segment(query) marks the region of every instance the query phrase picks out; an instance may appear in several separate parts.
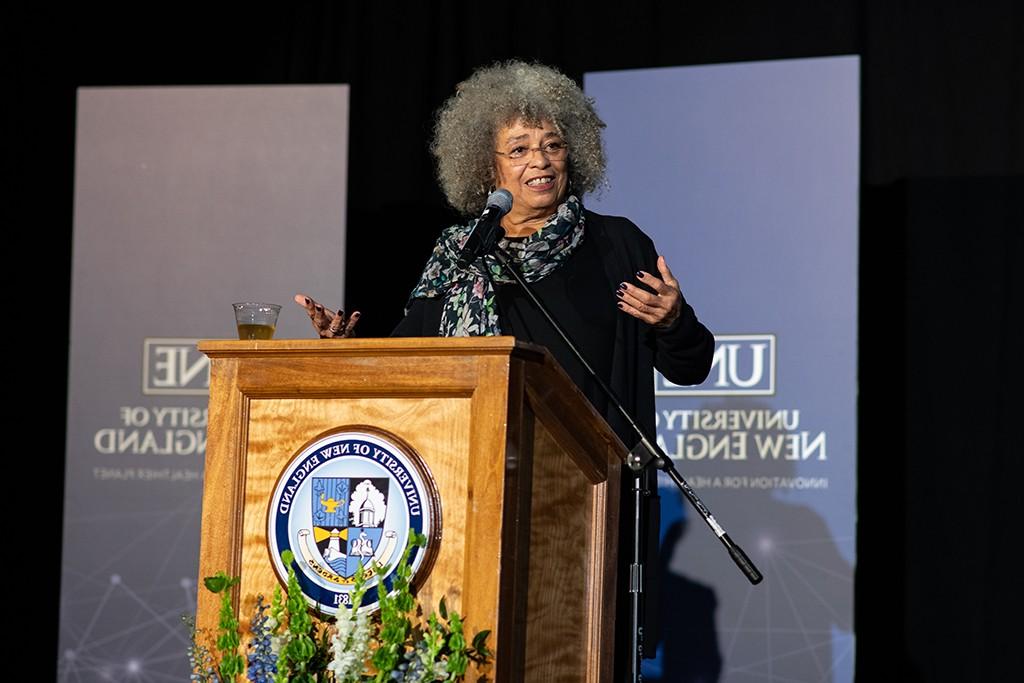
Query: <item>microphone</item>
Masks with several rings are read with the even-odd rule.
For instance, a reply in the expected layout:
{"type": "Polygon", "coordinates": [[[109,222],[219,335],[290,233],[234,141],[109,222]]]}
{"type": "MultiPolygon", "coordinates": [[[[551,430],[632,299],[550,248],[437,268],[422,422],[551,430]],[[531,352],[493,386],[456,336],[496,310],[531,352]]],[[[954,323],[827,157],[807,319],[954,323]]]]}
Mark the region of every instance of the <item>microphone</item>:
{"type": "Polygon", "coordinates": [[[513,201],[511,193],[505,189],[498,189],[487,197],[485,209],[461,251],[457,264],[460,269],[464,269],[479,257],[490,253],[495,247],[499,239],[504,236],[504,231],[500,225],[500,219],[511,210],[513,201]]]}

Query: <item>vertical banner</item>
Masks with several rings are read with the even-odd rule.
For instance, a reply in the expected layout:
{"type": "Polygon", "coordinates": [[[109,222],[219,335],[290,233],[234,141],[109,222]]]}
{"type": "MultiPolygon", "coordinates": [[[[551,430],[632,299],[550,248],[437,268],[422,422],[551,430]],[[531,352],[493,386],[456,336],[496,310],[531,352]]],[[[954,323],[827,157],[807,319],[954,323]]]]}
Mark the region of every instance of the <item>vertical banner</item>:
{"type": "Polygon", "coordinates": [[[856,384],[859,115],[859,61],[855,56],[587,74],[584,84],[607,125],[610,189],[587,204],[600,212],[628,216],[652,237],[700,317],[716,335],[714,365],[704,385],[681,388],[656,375],[658,441],[720,521],[766,575],[762,585],[751,587],[701,520],[671,487],[661,486],[664,581],[660,603],[664,635],[657,660],[647,665],[645,681],[853,681],[853,582],[856,511],[856,384]]]}
{"type": "Polygon", "coordinates": [[[308,291],[333,304],[342,301],[348,123],[348,86],[89,88],[78,92],[68,410],[58,678],[63,681],[108,680],[186,680],[188,634],[181,617],[195,612],[209,366],[194,346],[199,338],[235,338],[232,302],[259,301],[283,305],[275,337],[310,337],[312,332],[304,312],[290,301],[295,292],[308,291]]]}

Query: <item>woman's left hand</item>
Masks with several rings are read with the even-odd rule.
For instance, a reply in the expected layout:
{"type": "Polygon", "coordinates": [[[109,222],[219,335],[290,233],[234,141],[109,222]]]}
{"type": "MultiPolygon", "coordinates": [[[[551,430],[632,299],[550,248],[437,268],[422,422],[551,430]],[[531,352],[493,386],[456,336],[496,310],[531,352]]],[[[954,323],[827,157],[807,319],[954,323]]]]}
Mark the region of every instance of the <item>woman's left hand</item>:
{"type": "Polygon", "coordinates": [[[640,270],[636,275],[639,282],[654,292],[626,282],[621,283],[617,292],[619,299],[618,307],[623,311],[655,327],[664,328],[671,326],[679,317],[683,300],[678,282],[672,274],[663,256],[659,256],[657,262],[661,278],[640,270]]]}

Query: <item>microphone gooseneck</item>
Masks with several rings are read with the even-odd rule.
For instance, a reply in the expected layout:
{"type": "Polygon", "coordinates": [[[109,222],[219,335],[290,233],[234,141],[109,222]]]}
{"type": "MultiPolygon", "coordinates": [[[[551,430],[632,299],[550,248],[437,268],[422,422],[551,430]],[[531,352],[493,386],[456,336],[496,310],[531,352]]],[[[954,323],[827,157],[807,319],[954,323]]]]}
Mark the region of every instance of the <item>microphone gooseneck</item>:
{"type": "Polygon", "coordinates": [[[573,341],[540,300],[522,275],[501,249],[495,249],[499,236],[504,233],[499,224],[500,220],[511,208],[511,194],[502,189],[488,196],[488,206],[467,242],[459,261],[460,267],[464,267],[478,257],[492,252],[500,265],[511,274],[532,303],[549,323],[627,424],[637,440],[625,463],[634,473],[633,498],[634,533],[631,564],[629,569],[630,593],[629,615],[631,656],[628,668],[629,680],[633,683],[642,682],[641,661],[644,655],[644,627],[647,620],[645,559],[646,555],[644,532],[649,512],[645,503],[651,496],[644,470],[652,468],[664,471],[724,545],[733,561],[754,586],[763,580],[763,575],[739,546],[734,543],[706,506],[676,469],[671,459],[657,444],[650,441],[642,429],[614,392],[596,372],[573,341]],[[507,198],[507,208],[492,207],[491,203],[502,192],[507,198]]]}

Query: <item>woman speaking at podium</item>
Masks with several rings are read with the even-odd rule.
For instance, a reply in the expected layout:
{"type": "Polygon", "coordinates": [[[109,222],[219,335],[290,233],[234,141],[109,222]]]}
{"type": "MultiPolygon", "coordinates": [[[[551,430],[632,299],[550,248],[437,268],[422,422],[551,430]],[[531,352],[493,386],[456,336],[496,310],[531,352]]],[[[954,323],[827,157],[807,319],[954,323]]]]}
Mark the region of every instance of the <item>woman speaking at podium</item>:
{"type": "MultiPolygon", "coordinates": [[[[499,221],[506,235],[498,244],[604,382],[609,386],[653,442],[655,432],[654,367],[674,384],[702,383],[710,369],[715,340],[684,299],[677,280],[648,237],[628,219],[597,214],[583,207],[582,196],[599,188],[604,180],[605,162],[601,122],[592,102],[570,78],[547,66],[514,61],[481,68],[460,85],[438,113],[431,149],[437,163],[438,178],[449,202],[469,220],[443,230],[392,336],[464,336],[508,334],[546,347],[629,449],[638,440],[553,328],[492,254],[460,267],[460,255],[494,191],[505,190],[511,195],[511,207],[499,221]]],[[[359,314],[354,312],[349,320],[301,294],[297,296],[321,337],[350,336],[359,314]]],[[[625,577],[633,534],[630,513],[620,528],[619,577],[625,577]]],[[[628,621],[622,613],[626,600],[619,598],[618,649],[628,644],[628,621]]],[[[657,526],[649,528],[648,557],[657,557],[657,526]]],[[[616,669],[623,670],[626,657],[616,656],[616,669]]],[[[624,497],[633,479],[624,477],[624,497]]],[[[653,491],[653,472],[647,474],[653,491]]]]}
{"type": "MultiPolygon", "coordinates": [[[[604,181],[605,165],[601,122],[591,101],[571,79],[548,66],[511,61],[477,69],[438,112],[431,149],[437,163],[438,178],[449,202],[470,220],[443,230],[393,336],[465,336],[506,334],[545,346],[629,448],[636,440],[556,332],[491,255],[460,269],[459,254],[492,192],[503,188],[511,194],[512,206],[499,223],[507,235],[499,244],[593,367],[652,438],[654,434],[654,367],[675,384],[696,384],[704,380],[710,368],[714,339],[687,303],[664,257],[658,256],[652,241],[627,218],[600,215],[584,208],[581,195],[598,189],[604,181]]],[[[333,313],[305,295],[297,295],[321,337],[351,336],[360,314],[333,313]]]]}

